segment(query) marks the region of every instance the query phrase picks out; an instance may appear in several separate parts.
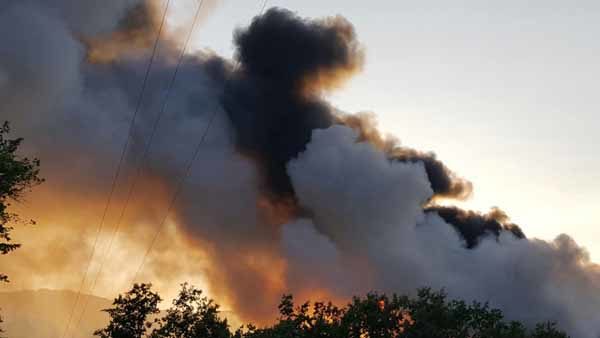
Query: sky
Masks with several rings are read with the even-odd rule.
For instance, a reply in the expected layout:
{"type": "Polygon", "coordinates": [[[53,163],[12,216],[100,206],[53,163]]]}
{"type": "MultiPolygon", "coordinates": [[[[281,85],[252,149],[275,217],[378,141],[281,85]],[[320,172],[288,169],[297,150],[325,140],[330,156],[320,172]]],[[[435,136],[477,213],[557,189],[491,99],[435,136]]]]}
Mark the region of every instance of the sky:
{"type": "MultiPolygon", "coordinates": [[[[399,138],[403,144],[424,150],[432,150],[451,168],[474,183],[474,197],[464,205],[484,212],[494,205],[502,208],[532,237],[551,239],[566,231],[589,250],[594,261],[600,261],[597,198],[600,188],[600,161],[596,152],[600,137],[596,131],[600,104],[596,91],[600,70],[596,57],[600,49],[596,38],[600,29],[600,3],[592,1],[385,1],[381,0],[363,1],[269,0],[266,5],[287,8],[305,17],[341,15],[353,23],[366,50],[367,59],[364,71],[343,88],[329,94],[333,103],[347,112],[369,111],[376,113],[381,129],[399,138]]],[[[194,34],[193,49],[209,48],[221,55],[233,55],[231,30],[248,24],[253,16],[259,12],[263,2],[257,1],[222,1],[194,34]]],[[[170,16],[171,26],[185,27],[195,1],[178,1],[176,9],[170,16]]]]}

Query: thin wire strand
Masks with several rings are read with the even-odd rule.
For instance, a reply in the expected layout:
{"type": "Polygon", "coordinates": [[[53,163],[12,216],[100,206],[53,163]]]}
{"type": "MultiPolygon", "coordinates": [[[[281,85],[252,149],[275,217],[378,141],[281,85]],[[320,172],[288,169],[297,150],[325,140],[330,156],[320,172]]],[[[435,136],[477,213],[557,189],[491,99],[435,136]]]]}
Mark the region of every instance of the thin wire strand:
{"type": "MultiPolygon", "coordinates": [[[[144,267],[146,260],[153,248],[167,220],[172,208],[174,207],[175,203],[183,189],[183,186],[189,176],[189,173],[196,159],[202,144],[203,143],[216,115],[217,111],[216,108],[197,146],[191,159],[188,163],[185,173],[181,178],[176,189],[176,190],[168,207],[165,215],[158,227],[147,250],[144,255],[141,262],[132,279],[131,284],[134,284],[138,276],[144,267]]],[[[264,0],[258,15],[262,14],[267,5],[268,0],[264,0]]],[[[239,61],[235,66],[236,70],[239,66],[239,61]]]]}
{"type": "Polygon", "coordinates": [[[166,16],[170,2],[170,0],[167,1],[153,47],[151,56],[148,62],[144,76],[141,89],[138,98],[134,112],[130,121],[127,138],[122,150],[112,182],[106,205],[103,211],[100,223],[97,230],[92,250],[81,282],[77,294],[76,298],[69,316],[68,322],[62,335],[63,338],[67,335],[78,303],[90,269],[96,250],[98,242],[116,187],[117,182],[121,172],[123,163],[132,138],[132,134],[136,119],[142,104],[150,73],[155,58],[163,28],[166,20],[166,16]]]}
{"type": "MultiPolygon", "coordinates": [[[[125,214],[136,187],[138,180],[150,151],[154,139],[163,116],[164,116],[180,67],[185,57],[185,53],[190,42],[202,8],[203,0],[200,0],[192,25],[181,52],[174,72],[170,80],[167,90],[165,98],[162,103],[161,108],[154,122],[150,136],[145,146],[144,151],[138,166],[137,166],[135,175],[131,184],[123,207],[120,214],[112,236],[97,274],[90,290],[94,290],[101,274],[104,268],[106,262],[110,256],[115,238],[118,237],[119,231],[125,214]]],[[[77,325],[78,328],[83,319],[89,300],[84,305],[82,312],[77,325]]]]}
{"type": "Polygon", "coordinates": [[[145,253],[139,266],[132,280],[131,284],[133,284],[142,270],[145,264],[147,258],[154,246],[171,212],[171,211],[180,195],[186,182],[195,161],[198,155],[202,145],[211,127],[218,110],[215,109],[203,134],[200,140],[196,146],[192,158],[188,162],[184,174],[180,178],[175,192],[169,204],[165,214],[155,233],[149,246],[145,253]]]}
{"type": "Polygon", "coordinates": [[[263,4],[259,13],[260,16],[264,11],[267,5],[268,0],[264,0],[263,3],[263,4]]]}

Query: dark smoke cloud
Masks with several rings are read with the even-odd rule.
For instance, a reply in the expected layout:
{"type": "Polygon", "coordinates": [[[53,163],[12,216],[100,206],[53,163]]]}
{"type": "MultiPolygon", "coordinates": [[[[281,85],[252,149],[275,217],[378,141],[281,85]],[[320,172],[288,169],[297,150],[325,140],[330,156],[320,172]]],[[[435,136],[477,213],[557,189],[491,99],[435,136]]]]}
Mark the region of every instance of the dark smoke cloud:
{"type": "Polygon", "coordinates": [[[351,24],[341,17],[318,20],[301,19],[290,11],[271,9],[263,16],[256,18],[247,29],[237,31],[235,37],[240,68],[226,88],[224,104],[236,133],[236,139],[240,151],[258,161],[265,172],[265,191],[278,197],[287,197],[293,199],[293,192],[285,167],[286,163],[304,149],[313,130],[326,128],[339,123],[350,126],[359,132],[361,139],[377,145],[387,152],[392,160],[404,162],[423,162],[436,197],[466,199],[472,192],[471,183],[455,175],[432,153],[424,153],[408,148],[399,146],[395,140],[384,140],[371,119],[364,115],[353,115],[341,116],[318,95],[332,84],[339,83],[362,67],[364,55],[351,24]]]}
{"type": "Polygon", "coordinates": [[[413,149],[401,147],[396,147],[389,154],[391,160],[403,162],[418,162],[423,163],[432,188],[435,194],[434,197],[445,198],[451,198],[463,200],[468,198],[472,192],[472,183],[459,177],[454,173],[442,162],[436,157],[435,153],[431,152],[424,153],[413,149]]]}
{"type": "Polygon", "coordinates": [[[342,17],[337,17],[320,20],[302,19],[290,11],[271,9],[262,16],[255,18],[247,29],[236,31],[235,40],[237,47],[237,56],[244,70],[257,79],[277,86],[288,92],[295,92],[296,96],[306,86],[324,90],[326,87],[317,86],[328,82],[319,82],[319,76],[331,76],[335,78],[344,75],[350,75],[362,67],[363,59],[363,52],[356,38],[353,26],[342,17]]]}
{"type": "Polygon", "coordinates": [[[235,39],[240,67],[226,88],[223,102],[236,134],[236,144],[241,152],[258,162],[263,171],[265,193],[280,197],[293,198],[293,191],[285,167],[286,163],[304,149],[314,129],[327,128],[335,122],[331,107],[319,97],[321,91],[362,67],[363,54],[351,24],[341,17],[324,20],[314,20],[302,19],[287,10],[270,9],[263,16],[255,18],[249,28],[236,32],[235,39]]]}
{"type": "Polygon", "coordinates": [[[488,214],[482,214],[472,211],[463,210],[457,207],[449,206],[430,206],[425,208],[426,213],[436,213],[449,224],[455,228],[465,240],[467,248],[472,249],[486,236],[492,236],[498,238],[501,232],[506,231],[511,233],[517,238],[524,239],[525,235],[519,226],[511,222],[505,212],[497,208],[493,208],[488,214]]]}
{"type": "Polygon", "coordinates": [[[472,183],[458,176],[453,172],[442,162],[437,158],[435,153],[431,152],[423,152],[400,145],[397,139],[393,137],[383,137],[378,130],[374,117],[370,114],[343,115],[339,117],[341,123],[350,127],[358,133],[358,140],[369,142],[383,151],[388,154],[389,160],[401,162],[423,163],[432,188],[434,192],[434,198],[444,198],[464,200],[470,197],[472,193],[472,183]]]}

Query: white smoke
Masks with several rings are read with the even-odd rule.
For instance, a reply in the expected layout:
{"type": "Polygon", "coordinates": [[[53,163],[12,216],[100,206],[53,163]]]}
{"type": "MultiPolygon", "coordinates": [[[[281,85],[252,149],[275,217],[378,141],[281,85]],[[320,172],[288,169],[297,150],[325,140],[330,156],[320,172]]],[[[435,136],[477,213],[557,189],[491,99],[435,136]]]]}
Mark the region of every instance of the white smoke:
{"type": "MultiPolygon", "coordinates": [[[[593,310],[600,308],[600,267],[590,261],[588,254],[567,235],[560,235],[552,243],[534,239],[521,240],[504,231],[497,240],[492,237],[485,238],[474,250],[465,250],[463,241],[450,225],[435,214],[423,214],[421,205],[431,194],[423,167],[415,164],[392,163],[368,143],[357,143],[357,137],[351,129],[339,126],[322,131],[315,131],[306,151],[289,164],[289,172],[300,202],[314,212],[314,229],[327,236],[328,240],[314,241],[312,245],[320,242],[322,247],[305,249],[341,257],[354,256],[359,252],[367,258],[376,278],[365,286],[380,290],[411,293],[419,287],[445,288],[451,297],[488,302],[491,306],[503,309],[509,319],[520,320],[530,325],[547,320],[556,320],[573,335],[579,337],[596,337],[600,330],[600,314],[593,310]]],[[[322,269],[317,265],[317,270],[311,272],[318,275],[322,269]]],[[[360,279],[354,277],[353,282],[360,283],[360,279]]],[[[298,250],[298,246],[289,246],[298,250]]]]}

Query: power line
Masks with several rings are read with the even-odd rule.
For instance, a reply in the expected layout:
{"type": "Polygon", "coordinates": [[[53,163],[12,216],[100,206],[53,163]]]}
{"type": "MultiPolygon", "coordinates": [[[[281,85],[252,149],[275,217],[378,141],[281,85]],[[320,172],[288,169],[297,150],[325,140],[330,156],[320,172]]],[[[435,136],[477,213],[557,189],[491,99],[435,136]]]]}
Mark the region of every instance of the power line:
{"type": "MultiPolygon", "coordinates": [[[[168,217],[178,198],[189,175],[191,169],[196,159],[202,144],[203,143],[217,113],[217,109],[215,109],[203,134],[195,149],[193,156],[187,164],[187,167],[183,175],[180,179],[174,194],[169,204],[165,215],[158,227],[147,250],[144,255],[140,264],[133,277],[131,284],[133,284],[144,267],[146,260],[153,248],[165,224],[168,217]]],[[[264,0],[258,15],[262,14],[269,0],[264,0]]],[[[237,62],[234,68],[239,68],[239,62],[237,62]]]]}
{"type": "Polygon", "coordinates": [[[147,65],[141,88],[133,115],[130,121],[127,138],[122,150],[112,182],[111,187],[106,204],[101,217],[101,220],[96,233],[92,251],[88,260],[86,269],[79,287],[75,301],[66,326],[62,336],[64,338],[68,332],[71,324],[76,307],[78,303],[90,269],[92,260],[94,258],[99,238],[115,191],[117,182],[121,172],[123,163],[130,143],[135,122],[141,106],[152,66],[155,58],[163,28],[166,20],[166,16],[170,2],[170,0],[167,0],[161,21],[153,47],[151,55],[147,65]]]}
{"type": "Polygon", "coordinates": [[[169,204],[166,212],[153,237],[149,247],[146,251],[138,268],[132,280],[132,284],[134,283],[142,269],[148,256],[155,244],[167,220],[174,205],[183,189],[183,187],[189,176],[189,174],[204,141],[212,124],[217,112],[217,109],[215,109],[203,134],[195,149],[191,159],[188,162],[184,174],[181,176],[175,191],[169,204]]]}
{"type": "MultiPolygon", "coordinates": [[[[183,62],[184,57],[200,15],[203,3],[203,0],[200,0],[190,29],[183,47],[180,54],[179,59],[169,83],[165,97],[162,103],[161,108],[154,122],[150,136],[146,144],[141,158],[127,196],[108,246],[91,288],[91,291],[95,289],[98,280],[103,270],[104,266],[110,255],[114,241],[118,235],[125,213],[135,190],[136,185],[150,151],[154,139],[163,116],[164,116],[180,67],[183,62]]],[[[77,326],[78,328],[83,319],[89,299],[84,305],[81,316],[80,315],[77,326]]]]}
{"type": "Polygon", "coordinates": [[[264,0],[263,3],[263,4],[259,12],[259,15],[261,15],[264,11],[267,5],[268,1],[269,0],[264,0]]]}

